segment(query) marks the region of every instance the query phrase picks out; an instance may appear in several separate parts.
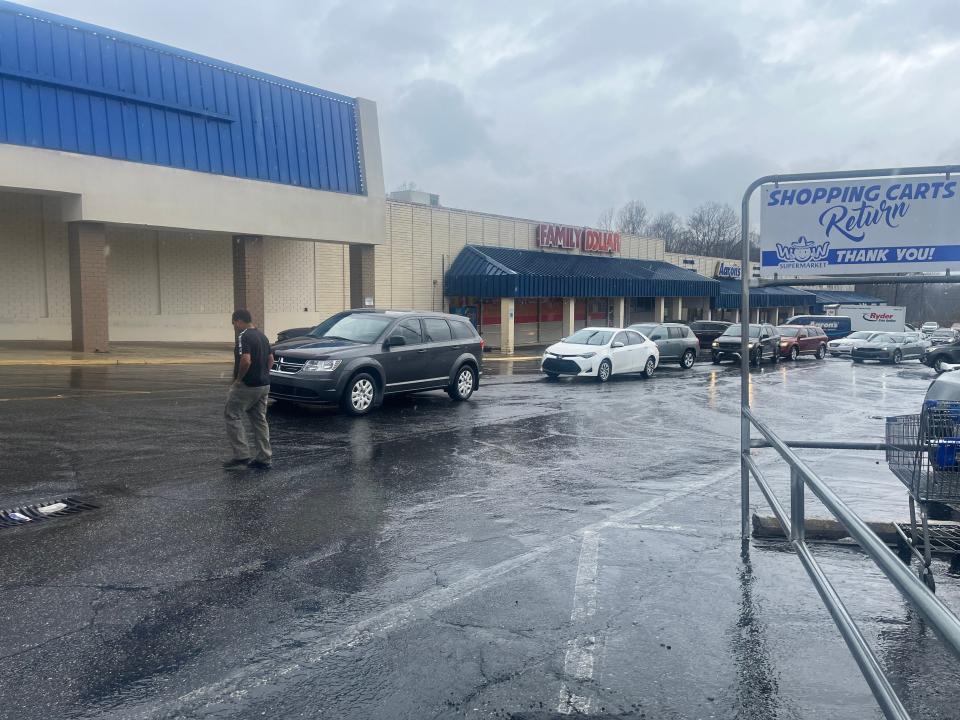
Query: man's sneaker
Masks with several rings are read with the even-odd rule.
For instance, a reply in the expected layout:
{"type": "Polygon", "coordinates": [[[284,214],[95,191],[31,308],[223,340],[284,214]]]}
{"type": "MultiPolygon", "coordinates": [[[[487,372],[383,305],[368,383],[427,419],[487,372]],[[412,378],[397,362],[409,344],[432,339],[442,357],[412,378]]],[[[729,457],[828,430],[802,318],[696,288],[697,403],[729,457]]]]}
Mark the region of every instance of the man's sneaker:
{"type": "Polygon", "coordinates": [[[250,465],[250,458],[235,458],[223,462],[221,466],[225,469],[234,469],[250,465]]]}
{"type": "Polygon", "coordinates": [[[269,461],[254,460],[248,463],[248,467],[252,469],[263,470],[267,470],[271,469],[272,465],[269,461]]]}

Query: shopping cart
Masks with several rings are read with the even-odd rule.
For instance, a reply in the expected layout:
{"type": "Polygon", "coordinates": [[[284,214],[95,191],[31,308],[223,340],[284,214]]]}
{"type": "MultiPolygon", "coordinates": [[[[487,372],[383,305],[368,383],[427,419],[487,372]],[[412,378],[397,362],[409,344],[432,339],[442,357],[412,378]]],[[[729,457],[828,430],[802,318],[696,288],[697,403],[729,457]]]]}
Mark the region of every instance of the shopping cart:
{"type": "Polygon", "coordinates": [[[897,530],[906,546],[922,562],[919,576],[932,591],[936,587],[930,568],[931,558],[931,542],[928,512],[930,503],[945,503],[960,502],[960,401],[927,400],[919,415],[894,416],[886,418],[886,459],[891,470],[909,490],[910,526],[910,537],[897,525],[897,530]],[[917,505],[919,506],[922,535],[918,532],[917,505]]]}

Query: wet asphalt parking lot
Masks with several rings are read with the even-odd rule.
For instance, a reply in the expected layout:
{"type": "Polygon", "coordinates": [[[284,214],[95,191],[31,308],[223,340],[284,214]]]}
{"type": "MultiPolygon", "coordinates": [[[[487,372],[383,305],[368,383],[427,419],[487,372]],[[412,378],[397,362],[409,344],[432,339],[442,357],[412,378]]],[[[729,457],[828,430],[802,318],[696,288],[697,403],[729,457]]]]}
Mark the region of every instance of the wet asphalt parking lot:
{"type": "MultiPolygon", "coordinates": [[[[700,364],[688,373],[665,367],[654,378],[616,377],[606,385],[580,380],[544,381],[533,363],[489,363],[481,389],[470,402],[455,405],[441,392],[395,400],[367,418],[349,419],[334,409],[271,411],[275,463],[273,471],[225,473],[222,410],[228,366],[0,368],[0,508],[71,496],[95,504],[98,510],[0,530],[0,718],[498,718],[605,717],[646,718],[880,718],[879,710],[796,557],[781,543],[755,540],[744,557],[739,539],[738,376],[736,367],[700,364]]],[[[753,407],[785,437],[880,441],[884,415],[915,412],[933,372],[914,362],[895,367],[802,359],[752,372],[753,407]]],[[[937,640],[861,552],[823,544],[815,551],[915,718],[956,718],[960,705],[960,672],[937,640]]],[[[887,470],[881,454],[803,451],[803,455],[866,520],[906,517],[907,493],[887,470]]],[[[938,595],[953,609],[960,609],[960,582],[937,560],[938,595]]],[[[769,451],[758,451],[785,504],[787,473],[769,451]]],[[[827,517],[808,494],[808,515],[827,517]]],[[[755,510],[770,515],[754,488],[755,510]]]]}

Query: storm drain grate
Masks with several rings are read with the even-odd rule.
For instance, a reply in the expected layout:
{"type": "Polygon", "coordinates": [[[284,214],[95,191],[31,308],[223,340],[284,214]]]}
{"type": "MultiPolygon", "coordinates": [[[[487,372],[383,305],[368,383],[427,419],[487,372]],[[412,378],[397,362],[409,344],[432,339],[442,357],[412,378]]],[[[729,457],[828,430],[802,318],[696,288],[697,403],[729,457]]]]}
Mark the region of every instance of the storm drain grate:
{"type": "Polygon", "coordinates": [[[6,510],[0,510],[0,529],[26,525],[47,520],[54,518],[71,516],[84,511],[97,509],[98,506],[71,498],[67,497],[60,499],[47,501],[6,510]]]}
{"type": "MultiPolygon", "coordinates": [[[[951,522],[929,522],[929,529],[931,550],[932,554],[949,555],[960,552],[960,524],[951,522]]],[[[911,531],[910,523],[896,523],[909,539],[911,531]]],[[[921,546],[922,544],[922,530],[918,529],[921,534],[921,546]]]]}

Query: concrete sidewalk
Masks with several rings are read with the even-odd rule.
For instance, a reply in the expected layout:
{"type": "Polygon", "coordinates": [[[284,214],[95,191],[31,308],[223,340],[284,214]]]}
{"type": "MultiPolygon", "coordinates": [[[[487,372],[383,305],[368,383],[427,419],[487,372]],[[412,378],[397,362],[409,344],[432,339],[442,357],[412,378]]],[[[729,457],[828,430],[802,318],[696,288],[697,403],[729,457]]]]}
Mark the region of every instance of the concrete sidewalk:
{"type": "MultiPolygon", "coordinates": [[[[69,342],[39,341],[1,341],[0,346],[0,367],[23,366],[85,366],[226,364],[233,363],[231,343],[150,343],[144,342],[112,343],[110,353],[76,353],[71,350],[69,342]]],[[[484,362],[518,362],[539,360],[540,356],[527,349],[522,349],[512,356],[499,353],[484,353],[484,362]]]]}

